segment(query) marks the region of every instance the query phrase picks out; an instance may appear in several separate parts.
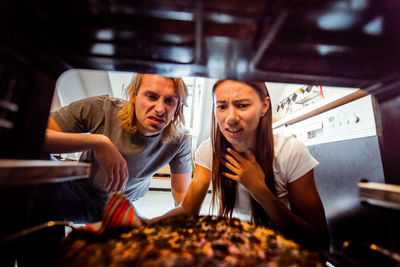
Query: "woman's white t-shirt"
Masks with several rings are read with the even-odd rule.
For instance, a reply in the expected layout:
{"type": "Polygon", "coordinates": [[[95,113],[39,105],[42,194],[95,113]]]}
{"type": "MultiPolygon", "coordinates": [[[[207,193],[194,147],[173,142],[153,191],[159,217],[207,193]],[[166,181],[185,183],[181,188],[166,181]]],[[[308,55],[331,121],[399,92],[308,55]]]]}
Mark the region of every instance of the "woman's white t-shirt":
{"type": "MultiPolygon", "coordinates": [[[[290,136],[285,136],[278,134],[274,134],[274,156],[273,167],[275,186],[279,200],[285,204],[289,208],[290,208],[287,188],[288,184],[296,180],[311,170],[319,164],[312,156],[305,145],[295,138],[290,136]]],[[[238,186],[238,193],[236,197],[236,201],[233,216],[243,220],[250,221],[250,195],[246,188],[239,183],[238,186]]],[[[202,142],[196,152],[195,163],[211,171],[212,169],[212,148],[211,139],[209,138],[202,142]]]]}

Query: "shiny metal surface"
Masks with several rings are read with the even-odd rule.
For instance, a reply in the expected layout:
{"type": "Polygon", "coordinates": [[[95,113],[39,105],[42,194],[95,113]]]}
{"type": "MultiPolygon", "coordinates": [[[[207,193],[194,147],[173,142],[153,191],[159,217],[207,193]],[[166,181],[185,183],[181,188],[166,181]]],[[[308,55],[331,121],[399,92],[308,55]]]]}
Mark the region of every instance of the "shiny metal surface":
{"type": "Polygon", "coordinates": [[[127,71],[153,73],[169,76],[202,76],[220,78],[260,80],[264,81],[364,88],[383,99],[400,93],[398,82],[400,67],[400,18],[397,14],[400,9],[400,2],[393,0],[300,0],[296,1],[230,0],[155,0],[139,1],[75,0],[71,1],[27,0],[5,0],[0,3],[0,96],[0,100],[15,103],[18,107],[18,112],[0,109],[0,138],[6,141],[0,149],[0,157],[11,158],[38,158],[42,144],[47,115],[50,107],[56,80],[64,71],[74,68],[127,71]]]}
{"type": "Polygon", "coordinates": [[[263,1],[259,0],[237,1],[191,1],[187,0],[173,1],[160,0],[142,1],[25,1],[17,7],[20,1],[8,4],[15,13],[10,19],[15,21],[15,25],[7,25],[7,31],[17,30],[29,33],[24,37],[33,50],[42,51],[53,59],[59,59],[65,67],[146,72],[175,76],[185,75],[305,83],[359,87],[366,87],[397,73],[400,62],[398,17],[399,3],[391,0],[377,1],[372,0],[332,1],[263,1]]]}

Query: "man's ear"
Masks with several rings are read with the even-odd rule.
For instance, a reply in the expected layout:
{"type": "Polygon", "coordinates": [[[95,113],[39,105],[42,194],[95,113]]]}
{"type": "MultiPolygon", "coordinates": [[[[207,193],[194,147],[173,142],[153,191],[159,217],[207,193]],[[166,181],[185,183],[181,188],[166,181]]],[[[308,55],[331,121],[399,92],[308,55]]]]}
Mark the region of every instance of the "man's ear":
{"type": "Polygon", "coordinates": [[[270,98],[271,97],[267,96],[264,98],[263,105],[263,111],[262,109],[261,117],[263,117],[268,111],[270,107],[270,98]]]}

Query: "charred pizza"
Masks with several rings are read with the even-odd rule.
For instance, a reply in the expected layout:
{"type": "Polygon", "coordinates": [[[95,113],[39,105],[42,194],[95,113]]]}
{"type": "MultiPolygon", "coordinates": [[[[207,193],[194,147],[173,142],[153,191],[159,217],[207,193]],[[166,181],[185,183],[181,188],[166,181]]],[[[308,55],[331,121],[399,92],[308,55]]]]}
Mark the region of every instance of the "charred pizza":
{"type": "Polygon", "coordinates": [[[255,225],[235,219],[208,216],[198,217],[184,217],[170,218],[152,225],[128,229],[122,232],[97,235],[81,231],[73,231],[63,243],[61,254],[61,266],[190,266],[322,266],[319,261],[317,255],[311,252],[301,249],[298,244],[267,228],[255,225]]]}

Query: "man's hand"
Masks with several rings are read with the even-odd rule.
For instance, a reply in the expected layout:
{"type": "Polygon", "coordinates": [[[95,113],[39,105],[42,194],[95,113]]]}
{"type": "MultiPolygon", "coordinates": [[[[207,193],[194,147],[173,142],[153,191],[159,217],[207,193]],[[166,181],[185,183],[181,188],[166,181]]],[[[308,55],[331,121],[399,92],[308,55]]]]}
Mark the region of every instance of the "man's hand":
{"type": "Polygon", "coordinates": [[[100,134],[64,133],[59,127],[52,117],[49,117],[48,126],[46,133],[43,150],[49,153],[67,153],[78,152],[86,150],[92,150],[95,152],[95,156],[99,164],[106,176],[106,182],[105,189],[109,192],[123,189],[127,182],[129,176],[128,172],[127,163],[119,151],[109,138],[104,135],[100,134]]]}
{"type": "Polygon", "coordinates": [[[96,144],[94,150],[96,159],[104,172],[107,178],[105,186],[105,190],[109,192],[122,190],[126,185],[129,175],[126,161],[118,150],[108,137],[101,135],[97,134],[93,135],[96,139],[96,144]]]}

